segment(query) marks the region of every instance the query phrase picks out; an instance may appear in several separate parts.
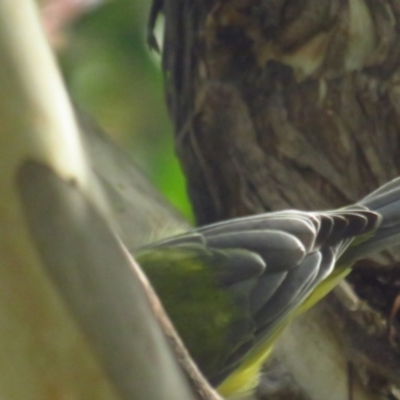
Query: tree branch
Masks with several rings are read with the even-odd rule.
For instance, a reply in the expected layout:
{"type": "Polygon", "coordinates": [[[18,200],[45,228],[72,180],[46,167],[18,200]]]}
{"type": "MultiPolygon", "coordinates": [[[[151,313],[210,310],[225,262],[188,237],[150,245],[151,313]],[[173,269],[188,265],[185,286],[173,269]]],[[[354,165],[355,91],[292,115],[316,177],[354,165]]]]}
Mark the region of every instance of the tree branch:
{"type": "MultiPolygon", "coordinates": [[[[0,382],[2,397],[17,399],[50,399],[67,397],[71,399],[190,399],[194,398],[155,318],[133,261],[114,232],[118,230],[128,236],[133,231],[117,226],[123,215],[131,217],[130,221],[138,232],[144,232],[135,221],[127,198],[129,189],[118,199],[115,186],[102,187],[112,179],[105,164],[100,168],[100,157],[94,156],[88,161],[82,146],[74,116],[53,58],[44,37],[33,2],[0,1],[0,167],[0,218],[2,237],[0,248],[1,278],[0,314],[4,329],[0,333],[0,382]],[[120,210],[121,203],[128,211],[120,210]]],[[[143,198],[152,190],[137,173],[139,184],[137,191],[143,198]]],[[[158,195],[153,204],[159,203],[157,215],[167,219],[167,213],[158,195]]],[[[91,137],[93,155],[105,142],[91,137]]],[[[131,169],[117,183],[127,183],[133,174],[131,169]]],[[[116,154],[102,155],[102,161],[116,154]]],[[[114,177],[119,175],[112,164],[114,177]]]]}

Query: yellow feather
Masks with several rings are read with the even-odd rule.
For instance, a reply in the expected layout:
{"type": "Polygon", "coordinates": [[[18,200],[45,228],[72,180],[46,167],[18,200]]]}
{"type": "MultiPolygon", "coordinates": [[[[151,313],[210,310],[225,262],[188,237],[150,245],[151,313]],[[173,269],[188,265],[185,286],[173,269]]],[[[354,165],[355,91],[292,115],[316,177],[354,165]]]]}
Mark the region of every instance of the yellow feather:
{"type": "Polygon", "coordinates": [[[346,267],[337,266],[333,272],[322,282],[318,285],[304,302],[297,309],[293,310],[266,341],[255,348],[246,356],[240,366],[236,369],[218,386],[217,390],[223,397],[228,398],[240,397],[250,393],[258,386],[260,369],[273,350],[273,346],[276,340],[289,323],[297,316],[307,311],[324,297],[350,272],[350,268],[346,267]]]}

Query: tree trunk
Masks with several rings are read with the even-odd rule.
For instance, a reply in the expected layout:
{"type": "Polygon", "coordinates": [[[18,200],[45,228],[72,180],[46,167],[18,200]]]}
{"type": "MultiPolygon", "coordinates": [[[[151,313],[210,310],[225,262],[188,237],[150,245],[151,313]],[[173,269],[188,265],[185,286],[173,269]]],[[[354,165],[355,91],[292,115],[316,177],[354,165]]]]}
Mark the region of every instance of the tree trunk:
{"type": "MultiPolygon", "coordinates": [[[[339,207],[356,201],[380,185],[399,175],[400,163],[399,118],[400,0],[267,0],[155,0],[150,19],[150,29],[161,9],[165,16],[165,33],[163,47],[163,65],[169,110],[175,126],[177,152],[188,180],[188,189],[199,224],[266,211],[290,208],[309,210],[339,207]]],[[[349,295],[341,296],[342,306],[323,305],[332,313],[331,320],[338,318],[335,340],[342,344],[342,361],[336,366],[341,370],[340,391],[333,388],[321,361],[317,362],[326,399],[347,398],[347,375],[343,369],[350,361],[367,387],[363,394],[368,397],[372,390],[398,397],[400,369],[398,335],[399,320],[394,317],[393,305],[399,292],[399,269],[393,266],[399,258],[396,252],[388,252],[363,264],[350,279],[358,292],[373,308],[361,307],[361,303],[349,301],[349,295]],[[351,332],[344,323],[348,318],[357,325],[351,332]],[[369,346],[356,346],[364,341],[369,346]],[[349,311],[355,303],[358,309],[349,311]],[[392,334],[387,334],[388,323],[392,334]]],[[[313,399],[322,398],[310,389],[318,383],[299,382],[313,399]]],[[[320,327],[325,322],[314,312],[320,327]]],[[[309,372],[310,382],[315,373],[309,372]]]]}

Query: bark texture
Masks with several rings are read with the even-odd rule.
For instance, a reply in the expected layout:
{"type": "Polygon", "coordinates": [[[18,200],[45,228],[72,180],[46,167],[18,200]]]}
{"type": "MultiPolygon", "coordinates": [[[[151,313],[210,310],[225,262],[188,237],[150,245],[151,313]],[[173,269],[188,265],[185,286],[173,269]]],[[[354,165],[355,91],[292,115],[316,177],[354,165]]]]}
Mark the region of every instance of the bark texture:
{"type": "MultiPolygon", "coordinates": [[[[163,47],[163,65],[169,110],[175,125],[177,153],[188,180],[188,189],[199,224],[271,210],[294,208],[309,210],[339,207],[356,201],[378,186],[399,175],[400,165],[400,45],[400,0],[155,0],[150,18],[150,29],[161,10],[165,16],[165,33],[163,47]]],[[[388,354],[398,361],[400,355],[398,335],[399,320],[396,314],[400,284],[400,273],[396,263],[399,258],[393,250],[366,263],[351,278],[359,294],[372,305],[361,319],[347,313],[361,328],[357,338],[375,338],[379,343],[380,351],[365,349],[356,356],[349,350],[348,360],[355,363],[366,383],[391,396],[400,396],[393,388],[393,376],[400,375],[400,369],[392,364],[391,374],[373,366],[383,364],[377,355],[388,354]],[[378,318],[370,318],[377,311],[378,318]]]]}

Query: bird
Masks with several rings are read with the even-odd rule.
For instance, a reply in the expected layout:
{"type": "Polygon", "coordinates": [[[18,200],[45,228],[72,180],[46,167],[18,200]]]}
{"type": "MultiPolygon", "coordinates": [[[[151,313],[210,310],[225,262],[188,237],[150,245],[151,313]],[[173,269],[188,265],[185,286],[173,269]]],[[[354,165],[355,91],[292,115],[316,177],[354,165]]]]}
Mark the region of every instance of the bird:
{"type": "Polygon", "coordinates": [[[355,204],[335,210],[313,212],[294,210],[277,211],[233,219],[204,226],[149,245],[136,251],[134,255],[160,298],[166,311],[194,360],[210,383],[225,398],[238,398],[246,396],[254,391],[259,381],[260,369],[270,354],[274,343],[290,321],[313,306],[337,285],[350,271],[356,260],[400,243],[400,177],[382,186],[355,204]]]}

